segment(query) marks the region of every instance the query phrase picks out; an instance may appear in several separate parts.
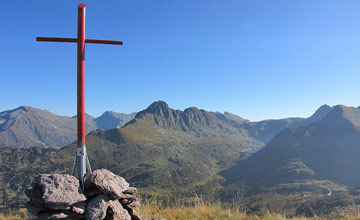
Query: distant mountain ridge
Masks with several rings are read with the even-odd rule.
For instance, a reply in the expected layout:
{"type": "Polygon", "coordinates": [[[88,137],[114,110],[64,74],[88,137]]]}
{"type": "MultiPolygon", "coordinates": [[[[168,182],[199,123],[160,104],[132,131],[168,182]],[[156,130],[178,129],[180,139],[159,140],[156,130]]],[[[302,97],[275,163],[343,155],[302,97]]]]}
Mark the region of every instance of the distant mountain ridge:
{"type": "Polygon", "coordinates": [[[315,112],[315,113],[308,118],[289,118],[274,120],[266,120],[255,122],[244,123],[240,126],[244,128],[249,132],[250,136],[265,143],[265,144],[269,142],[277,133],[286,128],[294,128],[307,125],[320,120],[325,117],[331,110],[333,108],[327,105],[321,105],[315,112]]]}
{"type": "MultiPolygon", "coordinates": [[[[106,130],[121,127],[133,119],[137,119],[151,117],[154,124],[164,128],[170,128],[188,133],[197,136],[204,136],[224,134],[238,134],[241,136],[249,136],[260,142],[266,143],[278,132],[287,127],[296,127],[305,125],[321,119],[331,110],[331,106],[323,105],[309,118],[290,118],[275,120],[267,120],[256,122],[251,122],[238,116],[228,112],[223,113],[215,112],[210,112],[192,107],[188,108],[183,111],[171,109],[166,103],[162,101],[155,102],[146,109],[137,113],[126,114],[107,111],[100,116],[96,118],[86,114],[86,132],[98,129],[106,130]]],[[[56,148],[62,147],[76,139],[76,116],[72,117],[60,116],[51,113],[47,111],[34,108],[27,106],[23,106],[16,109],[2,112],[0,114],[0,147],[14,147],[12,148],[38,146],[56,148]]]]}
{"type": "MultiPolygon", "coordinates": [[[[76,133],[77,127],[76,116],[72,117],[62,116],[56,115],[46,110],[42,110],[27,106],[22,106],[15,109],[2,112],[0,112],[0,148],[6,147],[17,148],[23,148],[35,146],[57,148],[62,147],[76,140],[76,133]]],[[[86,122],[86,133],[96,129],[102,129],[115,128],[122,125],[131,119],[135,113],[129,114],[113,113],[111,117],[104,113],[101,117],[95,118],[86,114],[85,120],[86,122]]]]}
{"type": "Polygon", "coordinates": [[[272,186],[296,181],[313,180],[331,180],[333,182],[355,187],[360,185],[360,176],[356,174],[360,167],[360,163],[358,158],[360,157],[360,109],[341,105],[337,105],[322,119],[307,125],[295,128],[286,128],[275,136],[264,148],[245,160],[240,162],[234,167],[224,172],[224,175],[228,182],[227,184],[244,182],[249,185],[257,187],[272,186]]]}
{"type": "Polygon", "coordinates": [[[214,116],[223,121],[227,122],[231,124],[240,124],[248,122],[250,122],[250,121],[234,114],[225,111],[224,114],[223,114],[219,112],[211,112],[214,116]]]}
{"type": "Polygon", "coordinates": [[[100,116],[94,119],[94,121],[99,129],[106,130],[115,128],[119,128],[123,126],[129,121],[133,119],[137,113],[135,112],[129,114],[113,112],[114,111],[106,111],[100,116]]]}

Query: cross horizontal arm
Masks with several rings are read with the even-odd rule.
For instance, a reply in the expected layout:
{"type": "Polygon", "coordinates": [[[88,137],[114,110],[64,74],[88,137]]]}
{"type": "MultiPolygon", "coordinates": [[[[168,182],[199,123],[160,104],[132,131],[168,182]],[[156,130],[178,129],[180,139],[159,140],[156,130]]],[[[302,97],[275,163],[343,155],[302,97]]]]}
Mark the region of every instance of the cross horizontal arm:
{"type": "Polygon", "coordinates": [[[75,38],[62,38],[46,37],[36,37],[36,41],[54,42],[76,42],[79,41],[75,38]]]}
{"type": "Polygon", "coordinates": [[[90,43],[105,44],[110,44],[119,45],[123,45],[123,42],[121,41],[107,40],[91,39],[85,39],[85,43],[90,43]]]}
{"type": "MultiPolygon", "coordinates": [[[[78,40],[77,38],[63,38],[45,37],[36,37],[36,41],[53,42],[71,42],[75,43],[79,41],[78,40]]],[[[92,43],[105,44],[122,45],[123,45],[123,42],[121,41],[108,40],[90,39],[85,39],[85,43],[92,43]]]]}

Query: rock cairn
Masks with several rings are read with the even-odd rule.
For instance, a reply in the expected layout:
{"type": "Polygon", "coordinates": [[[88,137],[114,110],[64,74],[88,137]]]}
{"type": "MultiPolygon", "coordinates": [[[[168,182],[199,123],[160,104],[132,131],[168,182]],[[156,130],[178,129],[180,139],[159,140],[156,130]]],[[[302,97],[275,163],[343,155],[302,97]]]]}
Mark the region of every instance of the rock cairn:
{"type": "Polygon", "coordinates": [[[98,220],[108,219],[117,220],[141,220],[141,217],[132,209],[140,204],[135,196],[136,188],[130,187],[124,178],[120,177],[105,169],[94,170],[93,174],[87,174],[85,181],[85,194],[81,193],[79,182],[74,176],[63,174],[40,174],[34,179],[30,187],[26,189],[25,193],[31,199],[27,204],[28,210],[37,216],[39,220],[75,220],[79,219],[98,220]]]}

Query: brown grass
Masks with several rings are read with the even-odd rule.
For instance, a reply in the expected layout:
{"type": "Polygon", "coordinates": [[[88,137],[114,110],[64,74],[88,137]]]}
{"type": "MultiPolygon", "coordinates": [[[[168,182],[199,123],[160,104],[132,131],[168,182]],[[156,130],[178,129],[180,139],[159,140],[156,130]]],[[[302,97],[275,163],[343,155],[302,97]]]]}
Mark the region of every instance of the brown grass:
{"type": "MultiPolygon", "coordinates": [[[[220,204],[208,203],[201,199],[197,199],[196,202],[191,205],[175,205],[167,207],[162,206],[157,201],[146,202],[136,209],[141,216],[145,216],[149,218],[157,218],[171,220],[286,220],[291,218],[287,218],[282,214],[272,213],[268,212],[263,215],[265,216],[249,215],[245,214],[242,210],[231,208],[225,208],[220,204]]],[[[331,220],[329,219],[338,220],[360,220],[360,216],[356,215],[344,215],[339,217],[334,218],[324,217],[315,217],[311,218],[301,217],[296,217],[290,219],[294,220],[331,220]]]]}
{"type": "Polygon", "coordinates": [[[2,215],[0,212],[0,220],[23,220],[30,219],[30,215],[29,214],[25,208],[20,209],[11,211],[6,211],[6,214],[3,213],[2,215]]]}
{"type": "Polygon", "coordinates": [[[156,202],[150,202],[140,206],[137,210],[141,216],[145,216],[151,218],[164,218],[169,220],[172,219],[177,219],[181,220],[186,219],[210,220],[221,219],[245,219],[246,215],[241,212],[229,210],[224,210],[219,207],[219,205],[211,204],[206,204],[202,202],[196,203],[196,206],[177,206],[179,205],[164,208],[156,202]]]}
{"type": "MultiPolygon", "coordinates": [[[[160,205],[156,202],[148,202],[144,204],[137,208],[137,212],[142,216],[145,216],[149,218],[157,218],[171,220],[286,220],[290,219],[283,216],[285,215],[267,212],[264,216],[248,215],[243,212],[239,210],[227,208],[222,207],[220,204],[207,203],[199,199],[196,203],[191,206],[180,205],[176,205],[169,207],[164,207],[160,205]]],[[[21,209],[14,211],[7,214],[0,214],[0,220],[19,220],[30,219],[29,215],[25,209],[21,209]]],[[[316,217],[312,218],[300,217],[291,218],[291,220],[328,220],[332,219],[341,220],[360,220],[360,216],[346,215],[341,217],[335,218],[328,218],[316,217]]]]}
{"type": "MultiPolygon", "coordinates": [[[[248,215],[243,212],[243,211],[232,208],[224,208],[221,204],[207,203],[200,199],[190,206],[182,205],[175,205],[167,207],[164,207],[158,203],[153,201],[152,202],[148,202],[138,207],[137,211],[141,216],[145,216],[149,218],[161,218],[169,220],[284,220],[289,219],[280,214],[276,214],[268,212],[264,216],[248,215]]],[[[314,218],[296,217],[298,218],[291,218],[294,220],[325,220],[327,219],[318,217],[314,218]]],[[[350,218],[346,218],[345,220],[350,220],[350,218]]]]}

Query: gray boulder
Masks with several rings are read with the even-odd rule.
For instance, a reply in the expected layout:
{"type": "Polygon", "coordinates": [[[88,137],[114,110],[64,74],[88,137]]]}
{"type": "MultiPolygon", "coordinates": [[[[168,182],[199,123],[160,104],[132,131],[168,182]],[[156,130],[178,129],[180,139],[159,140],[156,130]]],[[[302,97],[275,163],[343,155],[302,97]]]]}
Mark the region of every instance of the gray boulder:
{"type": "Polygon", "coordinates": [[[65,174],[39,174],[34,180],[30,188],[26,190],[27,196],[37,205],[42,206],[54,210],[68,210],[70,206],[75,204],[86,200],[85,196],[79,192],[79,181],[73,176],[65,174]]]}
{"type": "Polygon", "coordinates": [[[96,170],[87,176],[87,182],[91,182],[90,183],[95,185],[101,192],[108,195],[112,198],[115,199],[120,199],[127,198],[130,196],[128,195],[124,195],[124,191],[128,190],[134,191],[130,188],[129,190],[129,182],[128,184],[125,179],[121,177],[114,174],[108,170],[104,169],[100,169],[96,170]]]}

